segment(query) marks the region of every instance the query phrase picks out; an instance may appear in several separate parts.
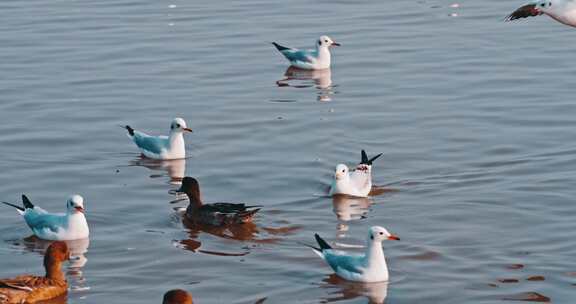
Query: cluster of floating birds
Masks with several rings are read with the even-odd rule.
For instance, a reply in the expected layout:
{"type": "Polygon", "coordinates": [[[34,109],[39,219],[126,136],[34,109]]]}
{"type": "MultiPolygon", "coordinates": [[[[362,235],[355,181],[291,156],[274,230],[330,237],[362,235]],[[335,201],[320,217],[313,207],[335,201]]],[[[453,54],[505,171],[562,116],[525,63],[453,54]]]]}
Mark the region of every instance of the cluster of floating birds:
{"type": "MultiPolygon", "coordinates": [[[[61,267],[63,262],[70,259],[70,251],[65,241],[89,239],[89,227],[85,216],[84,199],[79,194],[74,194],[66,201],[66,213],[51,213],[33,204],[26,195],[22,195],[22,206],[6,202],[2,202],[17,210],[36,237],[45,240],[54,241],[46,250],[44,260],[45,276],[24,275],[8,279],[0,279],[0,304],[34,303],[48,300],[67,294],[68,284],[61,267]]],[[[382,246],[383,240],[401,240],[381,226],[374,226],[369,229],[365,254],[352,254],[335,249],[317,234],[314,235],[318,246],[307,245],[327,263],[338,276],[346,280],[367,283],[389,281],[389,274],[382,246]]],[[[189,200],[189,204],[184,214],[186,219],[198,224],[217,226],[243,225],[251,222],[262,206],[252,206],[239,203],[204,203],[201,198],[199,182],[194,177],[183,177],[179,192],[186,194],[189,200]]],[[[192,132],[183,118],[175,118],[170,125],[169,136],[152,136],[128,126],[123,126],[144,157],[159,160],[185,159],[186,154],[185,149],[184,132],[192,132]]],[[[352,170],[344,164],[337,164],[329,194],[336,197],[347,196],[364,198],[368,197],[372,189],[372,164],[382,153],[370,158],[362,149],[360,163],[352,170]]],[[[302,50],[283,46],[273,42],[278,51],[290,62],[292,68],[315,71],[329,69],[331,65],[330,47],[341,45],[327,36],[321,36],[316,43],[316,48],[311,50],[302,50]]],[[[568,0],[539,0],[520,7],[507,17],[506,21],[545,14],[561,23],[576,27],[576,1],[568,0]]],[[[186,290],[174,289],[164,294],[163,304],[192,304],[192,296],[186,290]]]]}

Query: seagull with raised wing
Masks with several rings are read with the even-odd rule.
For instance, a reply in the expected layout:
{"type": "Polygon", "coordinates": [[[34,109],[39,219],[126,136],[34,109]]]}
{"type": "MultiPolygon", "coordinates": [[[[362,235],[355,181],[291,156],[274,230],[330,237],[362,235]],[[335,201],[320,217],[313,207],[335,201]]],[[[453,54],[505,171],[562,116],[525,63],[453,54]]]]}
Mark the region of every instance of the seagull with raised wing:
{"type": "Polygon", "coordinates": [[[506,21],[512,21],[518,19],[541,15],[545,14],[559,22],[569,26],[576,27],[576,1],[572,0],[541,0],[532,2],[521,7],[516,10],[506,18],[506,21]]]}
{"type": "Polygon", "coordinates": [[[46,240],[59,240],[64,241],[82,239],[89,237],[89,228],[84,213],[84,199],[79,195],[75,194],[70,197],[67,202],[67,211],[65,214],[59,213],[58,214],[50,213],[39,207],[33,205],[29,199],[24,195],[22,195],[23,207],[11,203],[3,202],[5,204],[14,207],[23,217],[26,223],[37,237],[46,240]]]}
{"type": "Polygon", "coordinates": [[[289,61],[291,65],[297,68],[309,70],[324,69],[330,68],[331,64],[331,58],[330,47],[335,46],[340,46],[340,44],[333,41],[330,37],[323,35],[317,40],[315,49],[307,50],[303,50],[282,46],[275,42],[271,42],[285,58],[289,61]]]}
{"type": "Polygon", "coordinates": [[[374,282],[381,282],[389,280],[389,273],[382,245],[382,241],[387,240],[400,240],[400,238],[389,232],[384,228],[379,226],[372,226],[368,233],[366,253],[362,254],[351,254],[333,248],[317,234],[314,234],[319,247],[312,247],[313,251],[321,257],[334,271],[337,275],[346,280],[369,283],[374,282]]]}
{"type": "Polygon", "coordinates": [[[351,173],[349,169],[345,164],[341,164],[337,165],[334,180],[329,191],[331,196],[340,194],[361,197],[368,197],[372,188],[372,176],[371,171],[373,162],[383,154],[381,153],[369,159],[364,149],[361,152],[361,161],[351,173]]]}
{"type": "Polygon", "coordinates": [[[242,224],[251,222],[255,214],[260,210],[259,206],[249,206],[242,203],[228,203],[222,202],[216,203],[204,204],[201,199],[199,182],[193,177],[184,177],[180,189],[176,191],[184,193],[188,196],[190,203],[186,210],[185,216],[194,223],[203,224],[207,224],[215,226],[224,226],[238,224],[242,224]]]}
{"type": "Polygon", "coordinates": [[[23,275],[8,279],[0,279],[0,303],[5,304],[15,304],[43,302],[67,294],[68,284],[65,275],[61,268],[62,263],[70,258],[70,253],[65,242],[54,242],[47,248],[44,259],[45,276],[23,275]]]}
{"type": "Polygon", "coordinates": [[[134,130],[133,128],[127,125],[123,127],[128,131],[128,135],[134,142],[140,150],[143,155],[149,158],[161,160],[181,159],[185,158],[185,144],[183,134],[185,132],[192,132],[192,129],[188,128],[184,119],[180,118],[175,118],[170,125],[170,132],[168,136],[152,136],[142,132],[134,130]]]}

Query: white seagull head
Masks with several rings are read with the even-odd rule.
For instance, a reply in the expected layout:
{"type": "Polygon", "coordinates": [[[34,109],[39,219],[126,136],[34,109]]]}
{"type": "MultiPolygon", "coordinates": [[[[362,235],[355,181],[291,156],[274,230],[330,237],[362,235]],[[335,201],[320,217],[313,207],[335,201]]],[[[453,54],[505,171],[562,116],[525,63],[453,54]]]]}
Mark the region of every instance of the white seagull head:
{"type": "Polygon", "coordinates": [[[548,13],[553,5],[552,0],[539,0],[541,1],[537,1],[534,5],[534,8],[538,11],[542,13],[548,13]]]}
{"type": "Polygon", "coordinates": [[[190,132],[192,132],[192,129],[188,128],[186,123],[184,119],[180,118],[175,118],[172,122],[170,126],[170,133],[174,133],[176,132],[181,133],[185,131],[190,132]]]}
{"type": "Polygon", "coordinates": [[[83,213],[85,212],[84,205],[84,201],[83,197],[77,194],[73,194],[68,200],[67,203],[67,209],[69,214],[79,213],[83,213]]]}
{"type": "Polygon", "coordinates": [[[335,42],[329,37],[325,35],[323,35],[318,39],[317,44],[318,48],[328,48],[332,46],[340,46],[340,44],[335,42]]]}
{"type": "Polygon", "coordinates": [[[335,179],[338,180],[344,180],[349,178],[349,168],[344,164],[338,164],[336,168],[335,175],[335,179]]]}
{"type": "Polygon", "coordinates": [[[369,229],[368,237],[369,243],[374,242],[381,242],[385,240],[399,240],[401,239],[397,236],[391,233],[386,229],[380,226],[374,226],[369,229]]]}

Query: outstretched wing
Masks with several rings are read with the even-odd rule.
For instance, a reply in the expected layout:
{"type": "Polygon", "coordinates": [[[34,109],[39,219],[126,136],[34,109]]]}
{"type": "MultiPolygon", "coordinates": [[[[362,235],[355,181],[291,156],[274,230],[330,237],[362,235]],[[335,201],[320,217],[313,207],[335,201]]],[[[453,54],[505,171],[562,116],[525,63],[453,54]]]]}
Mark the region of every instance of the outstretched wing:
{"type": "Polygon", "coordinates": [[[135,143],[140,149],[156,154],[160,154],[166,147],[167,141],[168,139],[164,137],[152,136],[146,134],[135,130],[134,134],[133,139],[135,143]]]}
{"type": "Polygon", "coordinates": [[[538,16],[543,14],[541,11],[537,9],[536,4],[528,4],[521,7],[516,10],[505,19],[507,21],[512,21],[518,19],[530,17],[534,16],[538,16]]]}

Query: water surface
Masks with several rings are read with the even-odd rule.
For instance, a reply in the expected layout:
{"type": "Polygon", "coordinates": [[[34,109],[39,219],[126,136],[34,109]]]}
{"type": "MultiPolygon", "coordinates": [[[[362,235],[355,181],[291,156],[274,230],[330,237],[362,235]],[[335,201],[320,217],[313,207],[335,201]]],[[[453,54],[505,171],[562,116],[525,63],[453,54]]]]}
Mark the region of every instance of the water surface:
{"type": "MultiPolygon", "coordinates": [[[[83,268],[69,270],[72,286],[67,303],[160,303],[163,292],[173,288],[187,288],[200,303],[253,303],[266,297],[265,303],[377,303],[386,297],[386,303],[494,303],[522,300],[570,303],[576,291],[574,180],[576,169],[574,139],[576,105],[573,98],[573,30],[544,16],[507,24],[502,19],[523,1],[461,1],[456,8],[451,1],[175,1],[31,1],[7,1],[0,5],[0,45],[0,192],[2,200],[16,202],[23,192],[48,211],[64,210],[67,195],[78,192],[84,196],[92,233],[83,268]],[[383,225],[403,239],[383,245],[393,274],[391,283],[364,286],[341,281],[302,242],[312,242],[314,232],[345,248],[362,246],[369,226],[383,225]],[[173,208],[185,206],[173,192],[182,173],[199,178],[206,201],[238,201],[265,205],[254,225],[238,230],[205,230],[184,225],[173,208]],[[184,161],[160,164],[141,160],[119,124],[126,124],[153,133],[166,133],[174,116],[184,117],[195,132],[186,136],[189,158],[184,161]],[[374,183],[393,190],[367,200],[335,201],[325,195],[336,163],[354,164],[360,159],[360,149],[385,154],[374,164],[374,183]],[[334,66],[328,75],[287,74],[285,61],[268,42],[275,41],[291,46],[311,47],[320,34],[328,34],[344,46],[334,50],[334,66]]],[[[2,277],[41,271],[41,245],[24,240],[31,233],[13,209],[3,206],[0,215],[0,266],[2,277]]]]}

